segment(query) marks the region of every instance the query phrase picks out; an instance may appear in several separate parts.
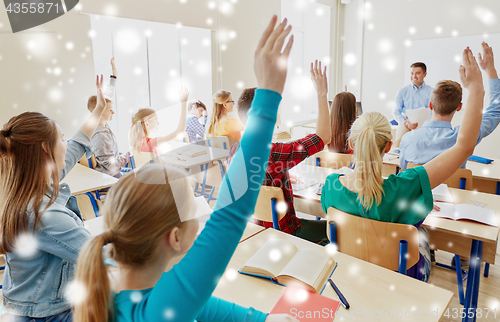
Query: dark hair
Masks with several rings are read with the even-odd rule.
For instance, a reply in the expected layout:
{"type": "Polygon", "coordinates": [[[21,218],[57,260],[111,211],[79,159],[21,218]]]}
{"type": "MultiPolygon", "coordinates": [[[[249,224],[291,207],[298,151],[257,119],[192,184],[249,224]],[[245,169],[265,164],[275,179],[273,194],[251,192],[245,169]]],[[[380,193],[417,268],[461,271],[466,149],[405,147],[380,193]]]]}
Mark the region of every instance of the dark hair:
{"type": "Polygon", "coordinates": [[[254,88],[250,88],[244,89],[238,100],[237,105],[238,111],[238,115],[240,119],[243,123],[246,123],[248,110],[250,109],[255,93],[256,87],[252,87],[254,88]]]}
{"type": "Polygon", "coordinates": [[[331,108],[331,139],[328,147],[330,152],[345,153],[348,151],[348,137],[351,126],[356,119],[357,115],[356,98],[351,92],[341,92],[335,96],[331,108]]]}
{"type": "Polygon", "coordinates": [[[57,200],[59,189],[59,176],[55,161],[54,151],[58,137],[56,123],[52,120],[40,113],[34,112],[26,112],[12,118],[5,124],[0,132],[0,234],[1,238],[0,253],[12,252],[16,237],[21,233],[26,232],[30,229],[37,230],[41,222],[42,213],[57,200]],[[51,175],[53,192],[47,205],[43,207],[43,199],[49,188],[49,177],[51,175]],[[29,229],[28,217],[27,213],[31,208],[34,213],[34,225],[29,229]],[[46,169],[50,169],[50,173],[46,169]]]}
{"type": "Polygon", "coordinates": [[[425,63],[421,62],[416,62],[414,63],[409,67],[411,68],[416,67],[420,67],[425,74],[427,69],[425,63]]]}
{"type": "Polygon", "coordinates": [[[444,80],[439,82],[438,82],[432,94],[431,99],[432,104],[434,112],[441,115],[448,115],[455,111],[461,103],[462,97],[462,90],[461,86],[457,82],[449,80],[444,80]]]}
{"type": "Polygon", "coordinates": [[[199,100],[195,101],[191,101],[188,105],[188,111],[191,111],[194,105],[197,108],[201,107],[202,108],[206,111],[207,111],[207,109],[204,103],[203,103],[199,100]]]}

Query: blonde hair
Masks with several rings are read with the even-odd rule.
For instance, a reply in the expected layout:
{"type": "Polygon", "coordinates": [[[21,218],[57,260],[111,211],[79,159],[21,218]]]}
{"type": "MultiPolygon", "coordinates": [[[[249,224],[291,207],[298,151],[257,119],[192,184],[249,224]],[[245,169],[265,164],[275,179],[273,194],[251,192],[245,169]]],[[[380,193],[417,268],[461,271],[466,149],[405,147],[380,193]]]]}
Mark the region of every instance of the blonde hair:
{"type": "Polygon", "coordinates": [[[183,223],[194,211],[195,206],[192,188],[184,172],[172,166],[157,164],[146,164],[138,172],[125,175],[109,192],[102,210],[105,222],[106,231],[102,234],[93,238],[86,243],[81,251],[77,262],[76,279],[77,283],[88,287],[88,298],[75,306],[75,313],[73,318],[75,322],[109,321],[113,319],[113,306],[107,270],[102,253],[103,245],[110,244],[109,256],[121,265],[136,268],[144,267],[158,256],[158,242],[175,227],[183,228],[183,223]]]}
{"type": "Polygon", "coordinates": [[[231,92],[222,90],[217,92],[213,95],[213,99],[214,103],[212,112],[209,123],[208,132],[208,136],[216,136],[216,131],[217,125],[221,118],[224,110],[224,104],[229,101],[231,97],[231,92]]]}
{"type": "Polygon", "coordinates": [[[152,118],[156,115],[155,109],[149,108],[140,108],[134,115],[132,119],[132,124],[131,128],[129,132],[129,142],[132,149],[136,153],[141,151],[141,148],[143,139],[149,137],[149,133],[144,123],[152,118]]]}
{"type": "Polygon", "coordinates": [[[392,139],[391,128],[387,119],[381,114],[377,112],[366,113],[359,117],[352,125],[349,138],[352,141],[356,166],[356,182],[362,184],[361,188],[358,192],[358,200],[365,209],[371,208],[374,202],[378,205],[381,201],[384,192],[382,186],[383,182],[382,175],[382,153],[388,144],[392,139]]]}

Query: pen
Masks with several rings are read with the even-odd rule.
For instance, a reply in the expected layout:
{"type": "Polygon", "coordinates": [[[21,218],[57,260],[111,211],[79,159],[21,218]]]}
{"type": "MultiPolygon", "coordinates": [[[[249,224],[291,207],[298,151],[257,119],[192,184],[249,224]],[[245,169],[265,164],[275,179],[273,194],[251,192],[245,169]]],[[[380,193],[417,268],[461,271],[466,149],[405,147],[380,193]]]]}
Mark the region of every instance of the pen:
{"type": "Polygon", "coordinates": [[[347,301],[341,292],[334,283],[331,279],[328,279],[328,281],[334,290],[337,294],[342,304],[345,308],[345,309],[349,309],[350,307],[349,303],[347,301]]]}

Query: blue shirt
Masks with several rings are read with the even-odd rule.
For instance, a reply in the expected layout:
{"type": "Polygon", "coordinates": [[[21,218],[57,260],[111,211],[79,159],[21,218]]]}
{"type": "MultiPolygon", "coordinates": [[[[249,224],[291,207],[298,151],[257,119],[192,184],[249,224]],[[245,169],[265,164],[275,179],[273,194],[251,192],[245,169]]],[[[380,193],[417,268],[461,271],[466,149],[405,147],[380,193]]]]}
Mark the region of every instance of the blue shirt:
{"type": "MultiPolygon", "coordinates": [[[[406,133],[402,138],[400,145],[400,166],[404,170],[409,162],[416,164],[424,164],[431,160],[446,150],[452,147],[457,141],[460,125],[453,129],[450,122],[442,121],[426,121],[422,128],[406,133]]],[[[500,79],[489,79],[490,97],[490,104],[484,112],[482,118],[477,144],[485,137],[494,131],[500,122],[500,79]]],[[[465,168],[466,162],[460,167],[465,168]]]]}
{"type": "Polygon", "coordinates": [[[247,309],[215,298],[211,296],[230,259],[237,246],[255,206],[265,174],[270,152],[272,134],[281,97],[278,93],[270,90],[257,89],[249,114],[247,128],[232,162],[224,178],[214,211],[202,232],[184,258],[169,271],[164,273],[153,288],[139,291],[125,290],[115,295],[114,308],[114,320],[131,322],[148,321],[163,321],[170,319],[174,321],[193,321],[197,319],[204,322],[216,321],[221,322],[241,321],[246,322],[263,322],[268,315],[252,309],[247,309]]]}
{"type": "Polygon", "coordinates": [[[394,109],[394,117],[399,124],[404,123],[404,119],[408,117],[407,116],[404,110],[410,109],[414,109],[422,107],[429,107],[430,100],[433,90],[433,88],[423,83],[421,86],[417,87],[415,85],[411,84],[400,89],[396,97],[395,101],[396,105],[394,109]]]}
{"type": "MultiPolygon", "coordinates": [[[[193,143],[203,139],[205,130],[205,124],[201,124],[196,116],[191,116],[187,118],[186,123],[186,131],[189,137],[189,141],[193,143]]],[[[204,119],[207,116],[203,116],[204,119]]]]}

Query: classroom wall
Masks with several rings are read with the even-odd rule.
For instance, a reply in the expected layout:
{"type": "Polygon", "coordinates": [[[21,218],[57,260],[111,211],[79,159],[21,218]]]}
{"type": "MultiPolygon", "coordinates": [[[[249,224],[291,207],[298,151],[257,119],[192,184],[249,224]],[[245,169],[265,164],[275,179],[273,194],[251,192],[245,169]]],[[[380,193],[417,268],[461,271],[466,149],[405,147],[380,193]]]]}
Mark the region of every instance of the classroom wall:
{"type": "MultiPolygon", "coordinates": [[[[398,90],[409,83],[409,79],[405,79],[404,75],[409,66],[405,66],[406,45],[411,46],[411,40],[430,39],[455,36],[476,35],[500,32],[500,0],[490,0],[471,1],[467,0],[379,0],[375,1],[353,0],[345,6],[344,45],[344,59],[342,81],[350,88],[360,91],[360,96],[365,111],[378,111],[392,119],[393,102],[398,90]],[[352,59],[346,62],[346,54],[354,54],[347,57],[355,58],[356,63],[351,65],[352,59]],[[357,75],[357,68],[361,67],[361,73],[357,75]],[[360,20],[364,15],[365,21],[360,20]],[[350,87],[354,83],[359,85],[350,87]]],[[[500,150],[497,143],[500,138],[500,130],[498,129],[477,147],[475,153],[488,157],[500,158],[500,150]]],[[[500,48],[496,48],[496,67],[500,70],[500,48]]],[[[461,115],[459,116],[453,125],[459,124],[461,115]]]]}
{"type": "Polygon", "coordinates": [[[0,10],[0,85],[0,125],[4,124],[13,116],[26,111],[38,111],[50,117],[58,122],[67,138],[73,135],[89,114],[86,105],[88,97],[95,94],[95,79],[92,52],[92,44],[88,34],[90,23],[88,16],[84,16],[73,11],[43,25],[23,32],[12,34],[5,10],[0,10]]]}

